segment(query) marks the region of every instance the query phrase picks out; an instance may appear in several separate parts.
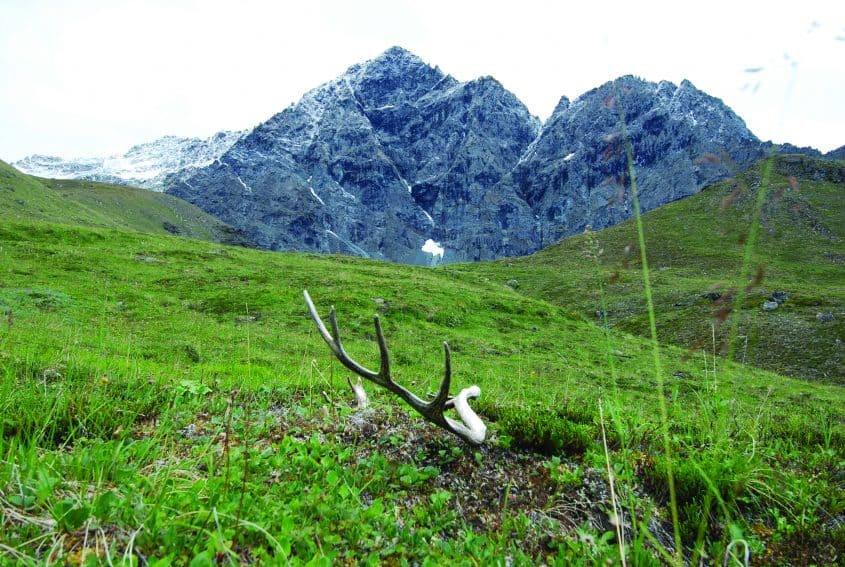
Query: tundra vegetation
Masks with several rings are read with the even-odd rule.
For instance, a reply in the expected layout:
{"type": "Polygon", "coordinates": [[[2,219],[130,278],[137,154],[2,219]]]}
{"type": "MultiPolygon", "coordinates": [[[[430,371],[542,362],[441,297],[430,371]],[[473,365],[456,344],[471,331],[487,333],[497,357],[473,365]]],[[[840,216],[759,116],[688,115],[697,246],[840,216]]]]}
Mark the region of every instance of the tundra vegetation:
{"type": "Polygon", "coordinates": [[[151,195],[90,182],[67,187],[0,167],[0,562],[7,564],[143,565],[284,564],[632,564],[753,562],[834,564],[842,559],[845,536],[845,398],[842,379],[843,257],[842,164],[801,158],[779,158],[697,195],[642,216],[657,342],[652,340],[635,222],[568,240],[529,258],[428,269],[341,256],[272,253],[221,245],[219,226],[190,208],[193,241],[161,226],[187,226],[188,209],[149,215],[151,195]],[[452,393],[476,383],[483,393],[472,405],[488,426],[486,442],[476,447],[430,424],[382,388],[369,387],[370,406],[355,408],[347,371],[327,350],[301,296],[306,287],[318,305],[335,304],[349,355],[367,367],[378,367],[379,347],[372,317],[377,312],[392,358],[392,378],[420,395],[437,392],[443,378],[443,341],[451,346],[452,393]],[[762,309],[777,291],[788,294],[774,310],[762,309]],[[748,231],[756,217],[759,230],[748,258],[748,231]]]}

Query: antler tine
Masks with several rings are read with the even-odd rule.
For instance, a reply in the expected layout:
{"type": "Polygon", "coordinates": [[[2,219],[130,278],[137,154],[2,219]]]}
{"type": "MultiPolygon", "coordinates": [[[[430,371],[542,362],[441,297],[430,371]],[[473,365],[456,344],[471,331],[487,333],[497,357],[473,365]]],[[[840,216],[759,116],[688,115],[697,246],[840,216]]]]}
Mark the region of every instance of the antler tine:
{"type": "Polygon", "coordinates": [[[460,391],[457,396],[446,402],[445,407],[453,407],[460,417],[462,422],[455,421],[447,417],[443,416],[448,425],[447,429],[468,442],[479,445],[485,440],[487,428],[483,422],[473,410],[467,400],[479,397],[481,392],[478,386],[474,385],[460,391]]]}
{"type": "Polygon", "coordinates": [[[330,335],[323,322],[319,316],[307,290],[303,290],[303,294],[308,305],[312,318],[317,326],[323,338],[337,358],[341,363],[352,371],[370,380],[380,383],[379,373],[374,372],[361,365],[355,361],[348,355],[343,347],[338,326],[334,307],[331,308],[329,316],[332,329],[332,335],[330,335]]]}
{"type": "Polygon", "coordinates": [[[394,383],[391,376],[390,369],[389,353],[383,333],[378,314],[374,314],[374,322],[380,353],[380,369],[378,373],[382,380],[385,388],[394,383]]]}
{"type": "Polygon", "coordinates": [[[445,364],[444,377],[436,397],[428,405],[432,408],[438,409],[442,412],[447,401],[449,391],[451,383],[451,356],[450,349],[447,342],[444,341],[445,364]]]}
{"type": "Polygon", "coordinates": [[[339,326],[337,322],[335,308],[333,305],[330,309],[329,316],[332,332],[333,342],[332,340],[333,351],[339,360],[345,365],[350,366],[346,363],[354,364],[354,368],[350,367],[354,372],[359,373],[363,372],[368,374],[372,372],[356,363],[351,358],[345,350],[340,335],[339,326]]]}

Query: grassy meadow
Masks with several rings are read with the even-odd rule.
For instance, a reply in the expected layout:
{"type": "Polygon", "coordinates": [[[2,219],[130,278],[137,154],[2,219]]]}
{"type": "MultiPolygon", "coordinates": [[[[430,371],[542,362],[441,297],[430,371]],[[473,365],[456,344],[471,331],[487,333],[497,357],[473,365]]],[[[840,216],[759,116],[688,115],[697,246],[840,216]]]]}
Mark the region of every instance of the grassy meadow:
{"type": "MultiPolygon", "coordinates": [[[[845,282],[842,275],[845,262],[845,188],[845,163],[798,156],[780,156],[690,197],[666,205],[643,216],[659,340],[688,348],[688,356],[697,357],[704,365],[702,351],[732,354],[732,359],[795,377],[845,386],[842,341],[845,337],[845,282]],[[741,273],[755,210],[761,205],[759,228],[744,280],[741,273]],[[738,289],[743,298],[738,317],[732,316],[738,289]],[[778,293],[778,308],[768,311],[762,307],[778,293]],[[765,187],[762,204],[758,199],[761,187],[765,187]]],[[[599,232],[569,238],[531,256],[449,268],[463,273],[463,280],[509,282],[521,293],[579,313],[584,319],[642,336],[649,336],[648,310],[644,295],[635,221],[631,220],[599,232]]]]}
{"type": "Polygon", "coordinates": [[[3,206],[0,217],[3,221],[41,222],[124,229],[146,233],[163,235],[172,234],[195,239],[240,245],[249,244],[241,233],[187,202],[169,195],[132,187],[71,179],[45,179],[23,174],[0,160],[0,202],[3,206]]]}
{"type": "Polygon", "coordinates": [[[776,172],[772,184],[787,185],[764,210],[759,251],[767,259],[764,277],[754,268],[735,335],[751,338],[727,360],[721,352],[735,313],[722,314],[718,301],[737,285],[743,260],[738,232],[762,169],[733,180],[748,187],[723,206],[736,189],[726,184],[643,216],[654,284],[659,346],[648,339],[637,255],[624,252],[632,238],[628,225],[572,239],[525,259],[427,269],[342,256],[271,253],[220,244],[225,228],[170,204],[153,214],[144,199],[166,197],[87,182],[47,181],[22,175],[2,164],[0,185],[0,563],[30,565],[403,564],[449,565],[721,563],[750,553],[753,564],[831,564],[841,560],[845,538],[845,397],[841,372],[842,302],[842,184],[776,172]],[[421,396],[436,390],[443,376],[443,340],[452,346],[453,391],[478,383],[483,395],[472,403],[491,428],[485,445],[473,448],[425,422],[385,391],[367,385],[373,406],[356,411],[344,368],[333,360],[308,315],[301,290],[308,289],[322,315],[334,304],[348,352],[368,367],[378,366],[372,314],[381,315],[396,380],[421,396]],[[781,289],[789,295],[776,311],[762,313],[759,303],[781,289]],[[799,203],[795,230],[792,223],[787,198],[799,203]],[[815,314],[829,310],[835,320],[824,324],[815,314]],[[763,357],[766,340],[777,355],[763,357]]]}

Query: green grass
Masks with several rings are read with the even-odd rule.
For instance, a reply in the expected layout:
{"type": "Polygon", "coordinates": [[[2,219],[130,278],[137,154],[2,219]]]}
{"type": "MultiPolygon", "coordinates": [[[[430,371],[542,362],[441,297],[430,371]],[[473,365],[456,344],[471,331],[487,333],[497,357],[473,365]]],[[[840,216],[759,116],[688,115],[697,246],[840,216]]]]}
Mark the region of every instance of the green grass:
{"type": "Polygon", "coordinates": [[[88,181],[45,179],[23,174],[0,160],[0,220],[13,221],[25,221],[36,220],[44,222],[125,229],[154,234],[173,234],[202,240],[240,244],[237,239],[244,240],[239,232],[183,200],[164,194],[136,188],[88,181]]]}
{"type": "MultiPolygon", "coordinates": [[[[339,256],[270,253],[87,222],[76,224],[6,216],[0,230],[0,563],[126,564],[307,563],[591,564],[618,560],[599,407],[603,408],[610,462],[626,534],[625,553],[630,564],[655,564],[675,557],[668,504],[667,463],[656,395],[658,378],[663,380],[681,537],[686,561],[720,561],[741,539],[750,543],[754,564],[796,562],[835,563],[843,552],[841,471],[845,465],[845,394],[837,380],[796,379],[738,362],[706,360],[685,346],[660,345],[663,374],[656,378],[651,341],[626,333],[613,311],[625,280],[633,310],[642,310],[636,262],[603,243],[605,232],[567,242],[572,258],[557,248],[527,259],[432,270],[339,256]],[[491,426],[490,440],[476,450],[428,424],[370,384],[373,412],[361,416],[352,410],[345,369],[332,360],[308,315],[301,295],[306,287],[323,315],[334,303],[348,352],[370,368],[379,360],[371,315],[379,312],[391,353],[396,380],[418,394],[436,391],[443,373],[442,340],[453,346],[453,392],[474,383],[483,389],[474,405],[491,426]],[[542,291],[572,286],[573,297],[590,292],[602,280],[614,329],[608,331],[589,316],[589,296],[572,303],[542,291]],[[583,255],[604,246],[605,253],[584,263],[583,255]],[[503,284],[518,277],[516,291],[503,284]]],[[[659,332],[672,270],[684,295],[713,285],[697,263],[682,268],[678,259],[694,244],[651,247],[656,212],[642,218],[653,267],[659,332]]],[[[836,278],[819,262],[810,262],[819,296],[837,298],[836,278]]],[[[728,249],[729,260],[714,253],[711,271],[726,269],[742,255],[728,249]]],[[[785,311],[812,287],[791,288],[785,311]]],[[[838,215],[825,211],[826,227],[834,226],[838,215]]]]}

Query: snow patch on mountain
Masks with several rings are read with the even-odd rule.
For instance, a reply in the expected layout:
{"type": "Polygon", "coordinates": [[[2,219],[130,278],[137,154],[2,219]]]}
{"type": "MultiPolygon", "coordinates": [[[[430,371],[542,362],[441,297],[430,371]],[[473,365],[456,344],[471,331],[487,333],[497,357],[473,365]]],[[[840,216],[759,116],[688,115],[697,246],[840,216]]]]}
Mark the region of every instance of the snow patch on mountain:
{"type": "Polygon", "coordinates": [[[312,195],[321,205],[325,206],[325,202],[320,198],[314,190],[313,187],[309,187],[310,191],[312,195]]]}
{"type": "Polygon", "coordinates": [[[244,135],[243,131],[234,132],[224,131],[205,139],[166,136],[154,141],[134,146],[124,153],[103,157],[97,157],[65,159],[60,157],[35,154],[13,163],[14,167],[27,174],[56,179],[83,179],[135,186],[163,192],[166,179],[172,175],[187,178],[193,171],[211,164],[221,156],[244,135]]]}
{"type": "Polygon", "coordinates": [[[422,247],[422,251],[438,257],[442,259],[445,252],[445,248],[441,246],[439,242],[436,242],[432,239],[428,239],[422,247]]]}

